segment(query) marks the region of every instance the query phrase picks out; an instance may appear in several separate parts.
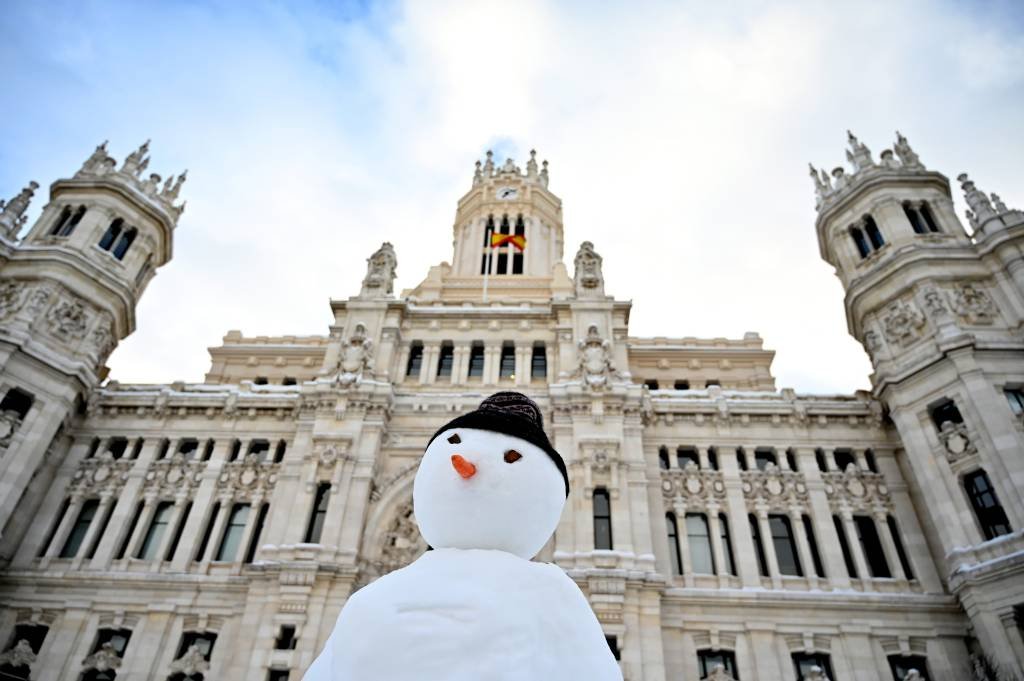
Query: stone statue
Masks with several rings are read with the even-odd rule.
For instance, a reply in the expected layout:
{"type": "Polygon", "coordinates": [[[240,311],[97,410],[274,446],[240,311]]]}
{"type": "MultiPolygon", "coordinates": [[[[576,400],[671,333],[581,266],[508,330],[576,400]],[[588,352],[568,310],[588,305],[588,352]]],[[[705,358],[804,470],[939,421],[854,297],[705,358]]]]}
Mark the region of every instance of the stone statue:
{"type": "Polygon", "coordinates": [[[367,274],[362,283],[361,297],[380,297],[392,295],[397,266],[397,259],[392,245],[385,241],[380,248],[367,260],[368,264],[367,274]]]}
{"type": "Polygon", "coordinates": [[[900,168],[900,164],[895,158],[892,150],[886,149],[881,152],[880,157],[880,165],[886,168],[892,169],[896,169],[900,168]]]}
{"type": "Polygon", "coordinates": [[[473,186],[477,186],[482,183],[483,179],[483,175],[481,167],[481,163],[478,159],[475,164],[475,168],[473,178],[473,186]]]}
{"type": "Polygon", "coordinates": [[[363,324],[357,324],[351,336],[346,344],[342,346],[339,360],[338,369],[335,380],[341,385],[346,386],[359,382],[362,378],[364,371],[372,371],[372,353],[373,343],[366,335],[366,330],[363,324]]]}
{"type": "Polygon", "coordinates": [[[547,188],[549,179],[548,170],[548,161],[544,160],[542,163],[542,168],[539,175],[539,181],[541,185],[545,188],[547,188]]]}
{"type": "Polygon", "coordinates": [[[998,194],[994,193],[990,194],[991,200],[995,207],[997,214],[1003,215],[1009,212],[1008,207],[998,194]]]}
{"type": "Polygon", "coordinates": [[[127,156],[121,168],[121,172],[138,177],[145,169],[148,165],[148,159],[146,156],[149,148],[150,140],[146,140],[138,149],[127,156]]]}
{"type": "Polygon", "coordinates": [[[210,666],[204,655],[197,644],[192,644],[182,656],[170,664],[170,671],[181,673],[187,678],[208,672],[210,666]]]}
{"type": "Polygon", "coordinates": [[[586,241],[581,244],[574,260],[575,270],[574,275],[575,293],[578,298],[587,297],[604,297],[604,283],[602,271],[602,257],[595,251],[592,242],[586,241]]]}
{"type": "Polygon", "coordinates": [[[826,185],[818,171],[811,163],[808,163],[809,173],[815,188],[816,206],[820,207],[830,190],[830,185],[826,185]]]}
{"type": "Polygon", "coordinates": [[[573,377],[580,377],[586,385],[595,390],[601,390],[608,382],[610,378],[619,377],[611,358],[611,346],[610,342],[602,338],[596,325],[591,325],[588,330],[586,338],[578,342],[578,368],[573,372],[573,377]]]}
{"type": "Polygon", "coordinates": [[[859,172],[863,170],[874,166],[875,164],[871,157],[870,150],[862,143],[848,129],[848,139],[851,149],[846,152],[847,159],[855,167],[855,172],[859,172]]]}
{"type": "Polygon", "coordinates": [[[804,677],[805,681],[830,681],[824,670],[817,666],[813,666],[805,673],[804,677]]]}
{"type": "Polygon", "coordinates": [[[37,182],[31,181],[22,191],[8,202],[0,201],[0,235],[13,240],[27,220],[25,213],[35,192],[40,187],[37,182]]]}
{"type": "Polygon", "coordinates": [[[162,179],[160,175],[155,173],[151,173],[148,179],[141,182],[140,187],[143,193],[154,198],[156,195],[157,189],[162,179]]]}
{"type": "Polygon", "coordinates": [[[906,138],[898,131],[896,131],[897,141],[894,147],[894,151],[899,158],[903,166],[907,168],[923,168],[923,164],[920,161],[918,156],[910,146],[906,138]]]}
{"type": "Polygon", "coordinates": [[[493,151],[489,150],[486,153],[486,160],[483,169],[483,173],[485,177],[491,177],[494,173],[493,151]]]}
{"type": "Polygon", "coordinates": [[[76,177],[86,174],[105,174],[108,169],[108,160],[112,160],[106,149],[108,142],[106,139],[102,144],[97,146],[92,154],[86,160],[76,175],[76,177]]]}
{"type": "Polygon", "coordinates": [[[718,663],[713,666],[711,671],[704,679],[704,681],[736,681],[725,669],[724,664],[718,663]]]}
{"type": "Polygon", "coordinates": [[[30,666],[36,661],[37,657],[33,651],[29,642],[24,639],[20,639],[15,646],[0,655],[0,664],[15,667],[30,666]]]}
{"type": "Polygon", "coordinates": [[[987,220],[996,215],[989,198],[981,191],[977,189],[974,182],[970,180],[966,173],[962,173],[956,178],[961,184],[964,193],[966,202],[969,206],[975,218],[974,222],[979,225],[984,224],[987,220]]]}
{"type": "Polygon", "coordinates": [[[538,175],[538,165],[536,159],[536,151],[531,148],[530,155],[530,160],[528,161],[526,166],[527,170],[527,176],[532,179],[535,179],[538,175]]]}
{"type": "Polygon", "coordinates": [[[846,187],[849,182],[849,178],[846,176],[845,171],[842,167],[836,167],[832,172],[834,191],[839,191],[846,187]]]}

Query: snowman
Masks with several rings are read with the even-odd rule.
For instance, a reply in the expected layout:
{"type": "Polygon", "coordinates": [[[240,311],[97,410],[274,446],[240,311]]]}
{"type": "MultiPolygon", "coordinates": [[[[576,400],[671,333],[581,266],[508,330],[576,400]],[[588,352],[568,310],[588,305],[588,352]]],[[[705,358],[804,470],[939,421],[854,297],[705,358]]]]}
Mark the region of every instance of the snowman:
{"type": "Polygon", "coordinates": [[[559,566],[531,561],[554,532],[570,488],[565,465],[543,431],[541,411],[533,401],[518,392],[500,392],[484,400],[476,411],[461,415],[441,428],[428,444],[415,477],[413,495],[415,515],[421,534],[432,548],[410,565],[387,575],[350,596],[320,654],[303,677],[305,681],[622,681],[622,675],[585,596],[559,566]]]}

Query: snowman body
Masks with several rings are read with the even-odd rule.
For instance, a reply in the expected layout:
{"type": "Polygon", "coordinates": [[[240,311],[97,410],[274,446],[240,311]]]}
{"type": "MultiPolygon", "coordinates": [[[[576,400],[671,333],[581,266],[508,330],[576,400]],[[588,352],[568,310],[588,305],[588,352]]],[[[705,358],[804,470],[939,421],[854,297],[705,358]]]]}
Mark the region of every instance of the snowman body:
{"type": "Polygon", "coordinates": [[[439,549],[428,552],[412,564],[385,576],[353,595],[347,602],[322,653],[305,677],[306,681],[526,681],[557,680],[620,681],[622,676],[588,603],[574,582],[557,566],[532,562],[499,550],[439,549]]]}
{"type": "Polygon", "coordinates": [[[414,514],[423,537],[433,549],[408,566],[382,577],[349,597],[324,648],[304,677],[304,681],[619,681],[623,678],[589,603],[574,582],[559,567],[531,561],[555,531],[569,490],[563,462],[542,433],[540,411],[530,399],[516,393],[499,393],[484,401],[479,410],[455,419],[435,435],[425,451],[413,485],[414,514]]]}

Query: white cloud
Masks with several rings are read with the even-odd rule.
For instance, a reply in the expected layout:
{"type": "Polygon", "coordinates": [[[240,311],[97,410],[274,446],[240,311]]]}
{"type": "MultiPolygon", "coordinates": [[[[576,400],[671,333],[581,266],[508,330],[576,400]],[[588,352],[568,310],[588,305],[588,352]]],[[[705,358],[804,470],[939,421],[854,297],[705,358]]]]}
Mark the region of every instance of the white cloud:
{"type": "Polygon", "coordinates": [[[551,187],[565,202],[567,261],[580,241],[590,238],[604,255],[608,292],[634,301],[633,332],[640,335],[738,336],[757,329],[776,353],[778,383],[812,391],[847,391],[866,386],[869,367],[861,348],[845,332],[841,287],[817,252],[807,160],[831,167],[842,160],[845,129],[851,126],[876,153],[891,142],[895,127],[907,134],[925,162],[951,176],[967,168],[983,187],[1023,206],[1020,122],[1023,99],[1019,16],[924,1],[901,3],[632,3],[620,6],[526,2],[411,2],[340,14],[323,7],[196,5],[151,8],[88,6],[58,23],[29,5],[14,13],[25,38],[0,50],[13,79],[0,100],[6,111],[23,102],[0,146],[0,186],[10,195],[31,175],[45,183],[72,171],[96,142],[108,136],[118,154],[150,136],[157,170],[190,167],[189,207],[176,234],[175,258],[153,283],[139,307],[139,329],[112,356],[113,376],[126,381],[200,379],[208,364],[205,348],[232,327],[252,334],[323,333],[329,320],[328,299],[357,292],[368,254],[386,239],[399,251],[399,288],[416,285],[430,265],[450,258],[450,227],[457,198],[468,188],[473,162],[490,143],[508,149],[521,161],[532,146],[551,161],[551,187]]]}

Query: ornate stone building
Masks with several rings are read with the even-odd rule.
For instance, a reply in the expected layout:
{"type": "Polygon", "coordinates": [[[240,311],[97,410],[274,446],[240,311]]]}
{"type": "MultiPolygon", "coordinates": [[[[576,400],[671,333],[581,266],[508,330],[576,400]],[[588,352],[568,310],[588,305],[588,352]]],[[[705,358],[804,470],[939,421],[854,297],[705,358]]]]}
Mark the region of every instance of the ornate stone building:
{"type": "Polygon", "coordinates": [[[561,201],[548,189],[548,164],[478,163],[469,191],[457,202],[452,262],[432,267],[418,287],[395,294],[396,250],[387,242],[371,256],[359,295],[330,302],[333,322],[324,336],[247,337],[229,330],[202,383],[159,385],[106,382],[105,357],[134,328],[135,302],[171,255],[182,177],[144,179],[146,144],[118,166],[101,145],[74,177],[56,181],[39,220],[19,238],[34,182],[0,211],[0,679],[300,680],[352,590],[416,558],[425,549],[416,530],[410,490],[420,454],[436,427],[499,388],[525,391],[543,406],[551,439],[567,461],[573,490],[556,534],[538,558],[562,565],[588,596],[629,680],[841,681],[995,679],[993,669],[1021,670],[1024,586],[1024,216],[960,177],[971,210],[969,234],[954,214],[947,177],[925,168],[903,137],[878,160],[851,134],[851,171],[812,172],[818,196],[817,231],[821,252],[843,282],[850,333],[862,342],[873,360],[872,393],[809,396],[776,387],[762,338],[642,338],[629,335],[630,303],[606,294],[601,257],[589,241],[579,246],[571,277],[564,263],[561,201]],[[525,236],[527,247],[489,248],[489,232],[525,236]]]}

